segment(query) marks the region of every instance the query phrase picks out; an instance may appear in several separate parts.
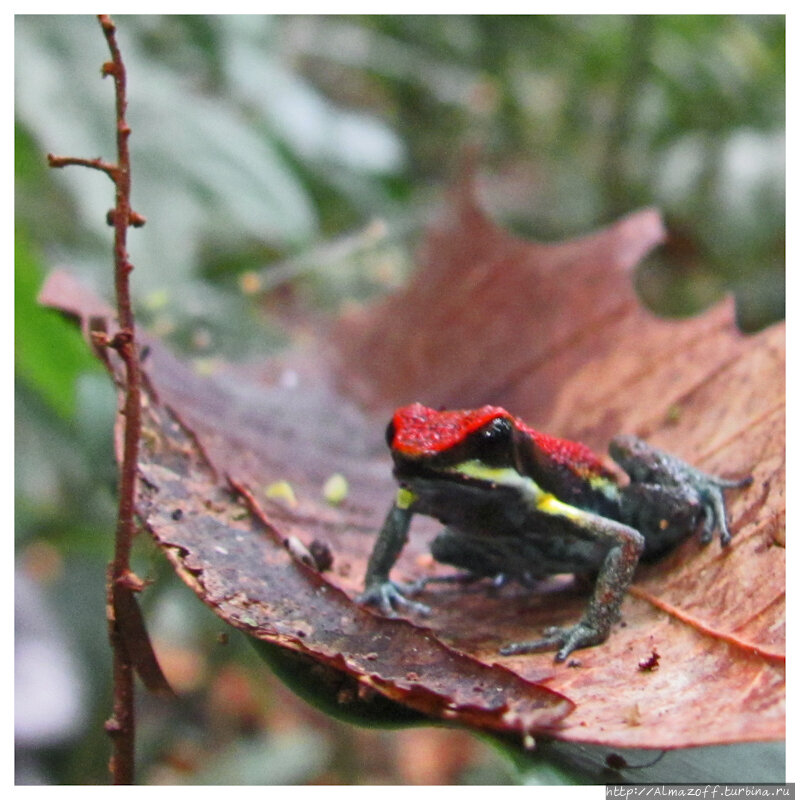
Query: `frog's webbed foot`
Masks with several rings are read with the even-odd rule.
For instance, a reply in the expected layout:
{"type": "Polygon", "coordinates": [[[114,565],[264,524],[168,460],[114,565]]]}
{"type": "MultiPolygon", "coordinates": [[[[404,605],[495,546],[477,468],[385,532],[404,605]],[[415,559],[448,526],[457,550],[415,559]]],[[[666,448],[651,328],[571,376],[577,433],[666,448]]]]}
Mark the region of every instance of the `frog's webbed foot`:
{"type": "Polygon", "coordinates": [[[406,594],[413,594],[419,582],[408,584],[403,584],[390,580],[386,580],[372,584],[366,588],[364,592],[357,597],[357,601],[363,604],[376,607],[383,614],[389,617],[395,617],[398,610],[415,613],[424,616],[430,615],[430,607],[422,603],[410,600],[406,596],[406,594]]]}
{"type": "Polygon", "coordinates": [[[557,649],[555,661],[560,662],[564,661],[574,650],[599,644],[605,641],[608,635],[600,631],[586,622],[580,622],[573,626],[564,628],[558,627],[552,627],[545,630],[543,638],[527,642],[512,643],[500,649],[500,655],[519,655],[547,651],[557,649]]]}

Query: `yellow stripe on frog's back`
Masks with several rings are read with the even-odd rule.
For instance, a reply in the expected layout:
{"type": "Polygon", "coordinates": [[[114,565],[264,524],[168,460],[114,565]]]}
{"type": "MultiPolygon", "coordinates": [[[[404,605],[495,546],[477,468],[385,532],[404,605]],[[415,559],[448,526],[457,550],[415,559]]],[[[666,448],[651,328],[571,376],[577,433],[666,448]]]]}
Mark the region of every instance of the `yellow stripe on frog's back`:
{"type": "Polygon", "coordinates": [[[536,504],[537,509],[545,513],[557,516],[562,516],[571,519],[577,519],[585,515],[585,512],[560,500],[550,493],[543,493],[543,496],[536,504]]]}
{"type": "Polygon", "coordinates": [[[449,471],[460,474],[464,476],[518,489],[523,497],[527,499],[530,506],[543,513],[574,519],[579,518],[584,512],[560,500],[553,494],[544,490],[530,477],[521,475],[515,469],[508,467],[490,467],[477,460],[470,460],[453,466],[449,471]]]}

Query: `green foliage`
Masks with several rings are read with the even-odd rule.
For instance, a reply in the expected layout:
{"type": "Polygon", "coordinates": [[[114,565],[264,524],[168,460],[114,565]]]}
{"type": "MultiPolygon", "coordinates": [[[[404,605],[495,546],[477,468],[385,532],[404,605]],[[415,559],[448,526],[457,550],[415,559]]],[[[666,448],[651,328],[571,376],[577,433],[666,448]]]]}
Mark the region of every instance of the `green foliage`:
{"type": "Polygon", "coordinates": [[[36,300],[42,277],[41,261],[35,254],[28,236],[22,230],[17,230],[15,240],[15,368],[17,376],[44,400],[54,412],[64,419],[70,419],[75,412],[76,396],[76,380],[81,373],[88,370],[100,371],[99,364],[90,353],[78,330],[56,313],[39,305],[36,300]]]}
{"type": "Polygon", "coordinates": [[[784,138],[784,19],[779,16],[642,16],[628,17],[496,16],[316,18],[289,21],[304,73],[335,96],[349,98],[353,86],[395,124],[408,148],[411,179],[443,180],[461,144],[475,138],[484,143],[484,161],[496,175],[490,205],[493,211],[523,232],[545,240],[580,234],[644,204],[663,208],[675,239],[641,271],[640,288],[646,300],[660,313],[683,314],[701,310],[726,291],[735,291],[741,325],[751,331],[783,316],[784,138]]]}
{"type": "MultiPolygon", "coordinates": [[[[663,208],[676,240],[642,272],[642,292],[658,312],[683,314],[706,306],[727,289],[736,292],[741,322],[751,330],[783,316],[783,227],[784,21],[782,16],[463,16],[129,17],[120,31],[130,74],[134,202],[150,223],[130,241],[140,302],[155,294],[168,299],[154,323],[187,342],[200,317],[219,350],[240,356],[258,335],[257,325],[235,333],[225,321],[251,318],[234,279],[247,271],[267,276],[272,268],[379,216],[390,223],[388,235],[404,246],[430,213],[428,185],[448,180],[465,142],[483,142],[483,162],[496,176],[489,204],[494,212],[524,233],[548,240],[582,233],[644,204],[663,208]]],[[[41,148],[73,153],[110,153],[109,89],[89,68],[90,54],[104,55],[90,23],[81,17],[19,17],[17,23],[17,108],[27,136],[41,148]]],[[[111,194],[104,178],[68,169],[37,185],[41,214],[56,185],[80,220],[85,234],[60,237],[58,248],[75,269],[98,277],[106,267],[107,233],[102,222],[111,194]]],[[[361,292],[350,271],[307,267],[311,287],[341,301],[361,292]]],[[[35,202],[28,194],[24,211],[36,218],[35,202]]]]}

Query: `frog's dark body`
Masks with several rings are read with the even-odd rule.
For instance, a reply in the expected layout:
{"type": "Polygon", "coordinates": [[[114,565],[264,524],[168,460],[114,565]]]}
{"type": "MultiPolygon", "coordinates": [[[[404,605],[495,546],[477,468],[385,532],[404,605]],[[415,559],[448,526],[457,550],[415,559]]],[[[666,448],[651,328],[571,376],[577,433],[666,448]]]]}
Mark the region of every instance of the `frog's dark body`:
{"type": "Polygon", "coordinates": [[[596,576],[594,593],[582,620],[572,628],[551,630],[544,639],[504,646],[500,653],[513,654],[558,648],[557,660],[564,660],[572,650],[606,640],[640,559],[656,559],[699,529],[704,543],[718,530],[723,546],[730,541],[722,489],[746,485],[750,479],[731,482],[708,475],[632,436],[615,437],[610,446],[611,455],[630,477],[624,484],[586,446],[540,433],[499,407],[488,406],[470,411],[437,411],[415,403],[396,412],[386,434],[394,461],[394,474],[401,487],[370,556],[363,599],[391,615],[396,604],[425,613],[427,607],[404,598],[404,588],[389,579],[389,571],[404,546],[413,514],[435,517],[447,527],[432,542],[431,551],[437,561],[467,570],[472,576],[515,579],[527,585],[533,580],[561,573],[596,576]]]}
{"type": "MultiPolygon", "coordinates": [[[[591,576],[597,574],[609,550],[609,545],[569,518],[547,513],[517,502],[517,489],[498,485],[488,496],[484,487],[440,480],[404,479],[402,473],[396,477],[417,497],[414,506],[415,512],[436,518],[447,527],[431,542],[431,553],[438,562],[462,569],[481,577],[503,577],[529,582],[530,578],[541,579],[555,574],[568,573],[591,576]]],[[[701,517],[699,504],[677,504],[670,517],[662,515],[648,520],[645,512],[624,512],[631,504],[620,501],[625,495],[624,491],[616,500],[599,491],[585,491],[571,502],[577,508],[630,525],[644,536],[644,550],[640,559],[647,561],[657,560],[697,530],[701,517]]]]}
{"type": "Polygon", "coordinates": [[[539,512],[514,501],[517,490],[500,486],[488,496],[480,487],[438,481],[410,480],[403,483],[416,495],[415,511],[437,519],[447,527],[431,543],[431,552],[438,562],[451,565],[483,577],[504,575],[508,578],[534,577],[540,578],[559,573],[597,573],[608,548],[577,529],[572,521],[539,512]]]}

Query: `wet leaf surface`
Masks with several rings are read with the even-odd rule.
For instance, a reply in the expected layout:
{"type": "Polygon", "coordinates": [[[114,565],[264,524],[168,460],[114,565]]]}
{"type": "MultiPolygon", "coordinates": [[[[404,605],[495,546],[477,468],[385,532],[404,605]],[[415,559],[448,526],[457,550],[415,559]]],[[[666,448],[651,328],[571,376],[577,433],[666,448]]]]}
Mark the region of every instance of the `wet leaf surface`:
{"type": "MultiPolygon", "coordinates": [[[[485,217],[466,183],[456,189],[443,218],[428,236],[420,269],[406,290],[339,323],[333,334],[254,369],[226,365],[204,378],[154,340],[144,367],[149,388],[141,466],[140,514],[184,580],[227,622],[253,635],[314,658],[357,679],[360,685],[429,714],[495,730],[546,732],[568,741],[662,748],[781,738],[784,724],[784,585],[785,344],[782,324],[746,338],[737,331],[730,300],[690,320],[660,320],[641,307],[631,286],[631,269],[664,235],[657,213],[646,209],[592,235],[562,244],[536,244],[510,236],[485,217]],[[583,441],[601,452],[615,433],[633,432],[709,471],[734,478],[753,473],[753,486],[728,495],[734,542],[726,550],[689,541],[658,564],[642,567],[623,607],[623,622],[604,645],[575,652],[567,664],[554,665],[552,653],[500,658],[499,646],[579,618],[587,595],[567,578],[555,578],[536,591],[514,587],[436,585],[422,598],[434,609],[430,617],[390,620],[354,604],[374,539],[394,490],[382,433],[390,407],[413,400],[459,407],[495,402],[550,433],[583,441]],[[346,497],[336,506],[325,501],[323,486],[337,472],[346,478],[346,497]],[[315,570],[313,552],[331,555],[331,569],[315,570]]],[[[410,542],[392,573],[401,580],[448,572],[426,553],[434,523],[415,519],[410,542]]],[[[88,320],[110,314],[62,273],[56,273],[43,291],[43,301],[88,320]]]]}

